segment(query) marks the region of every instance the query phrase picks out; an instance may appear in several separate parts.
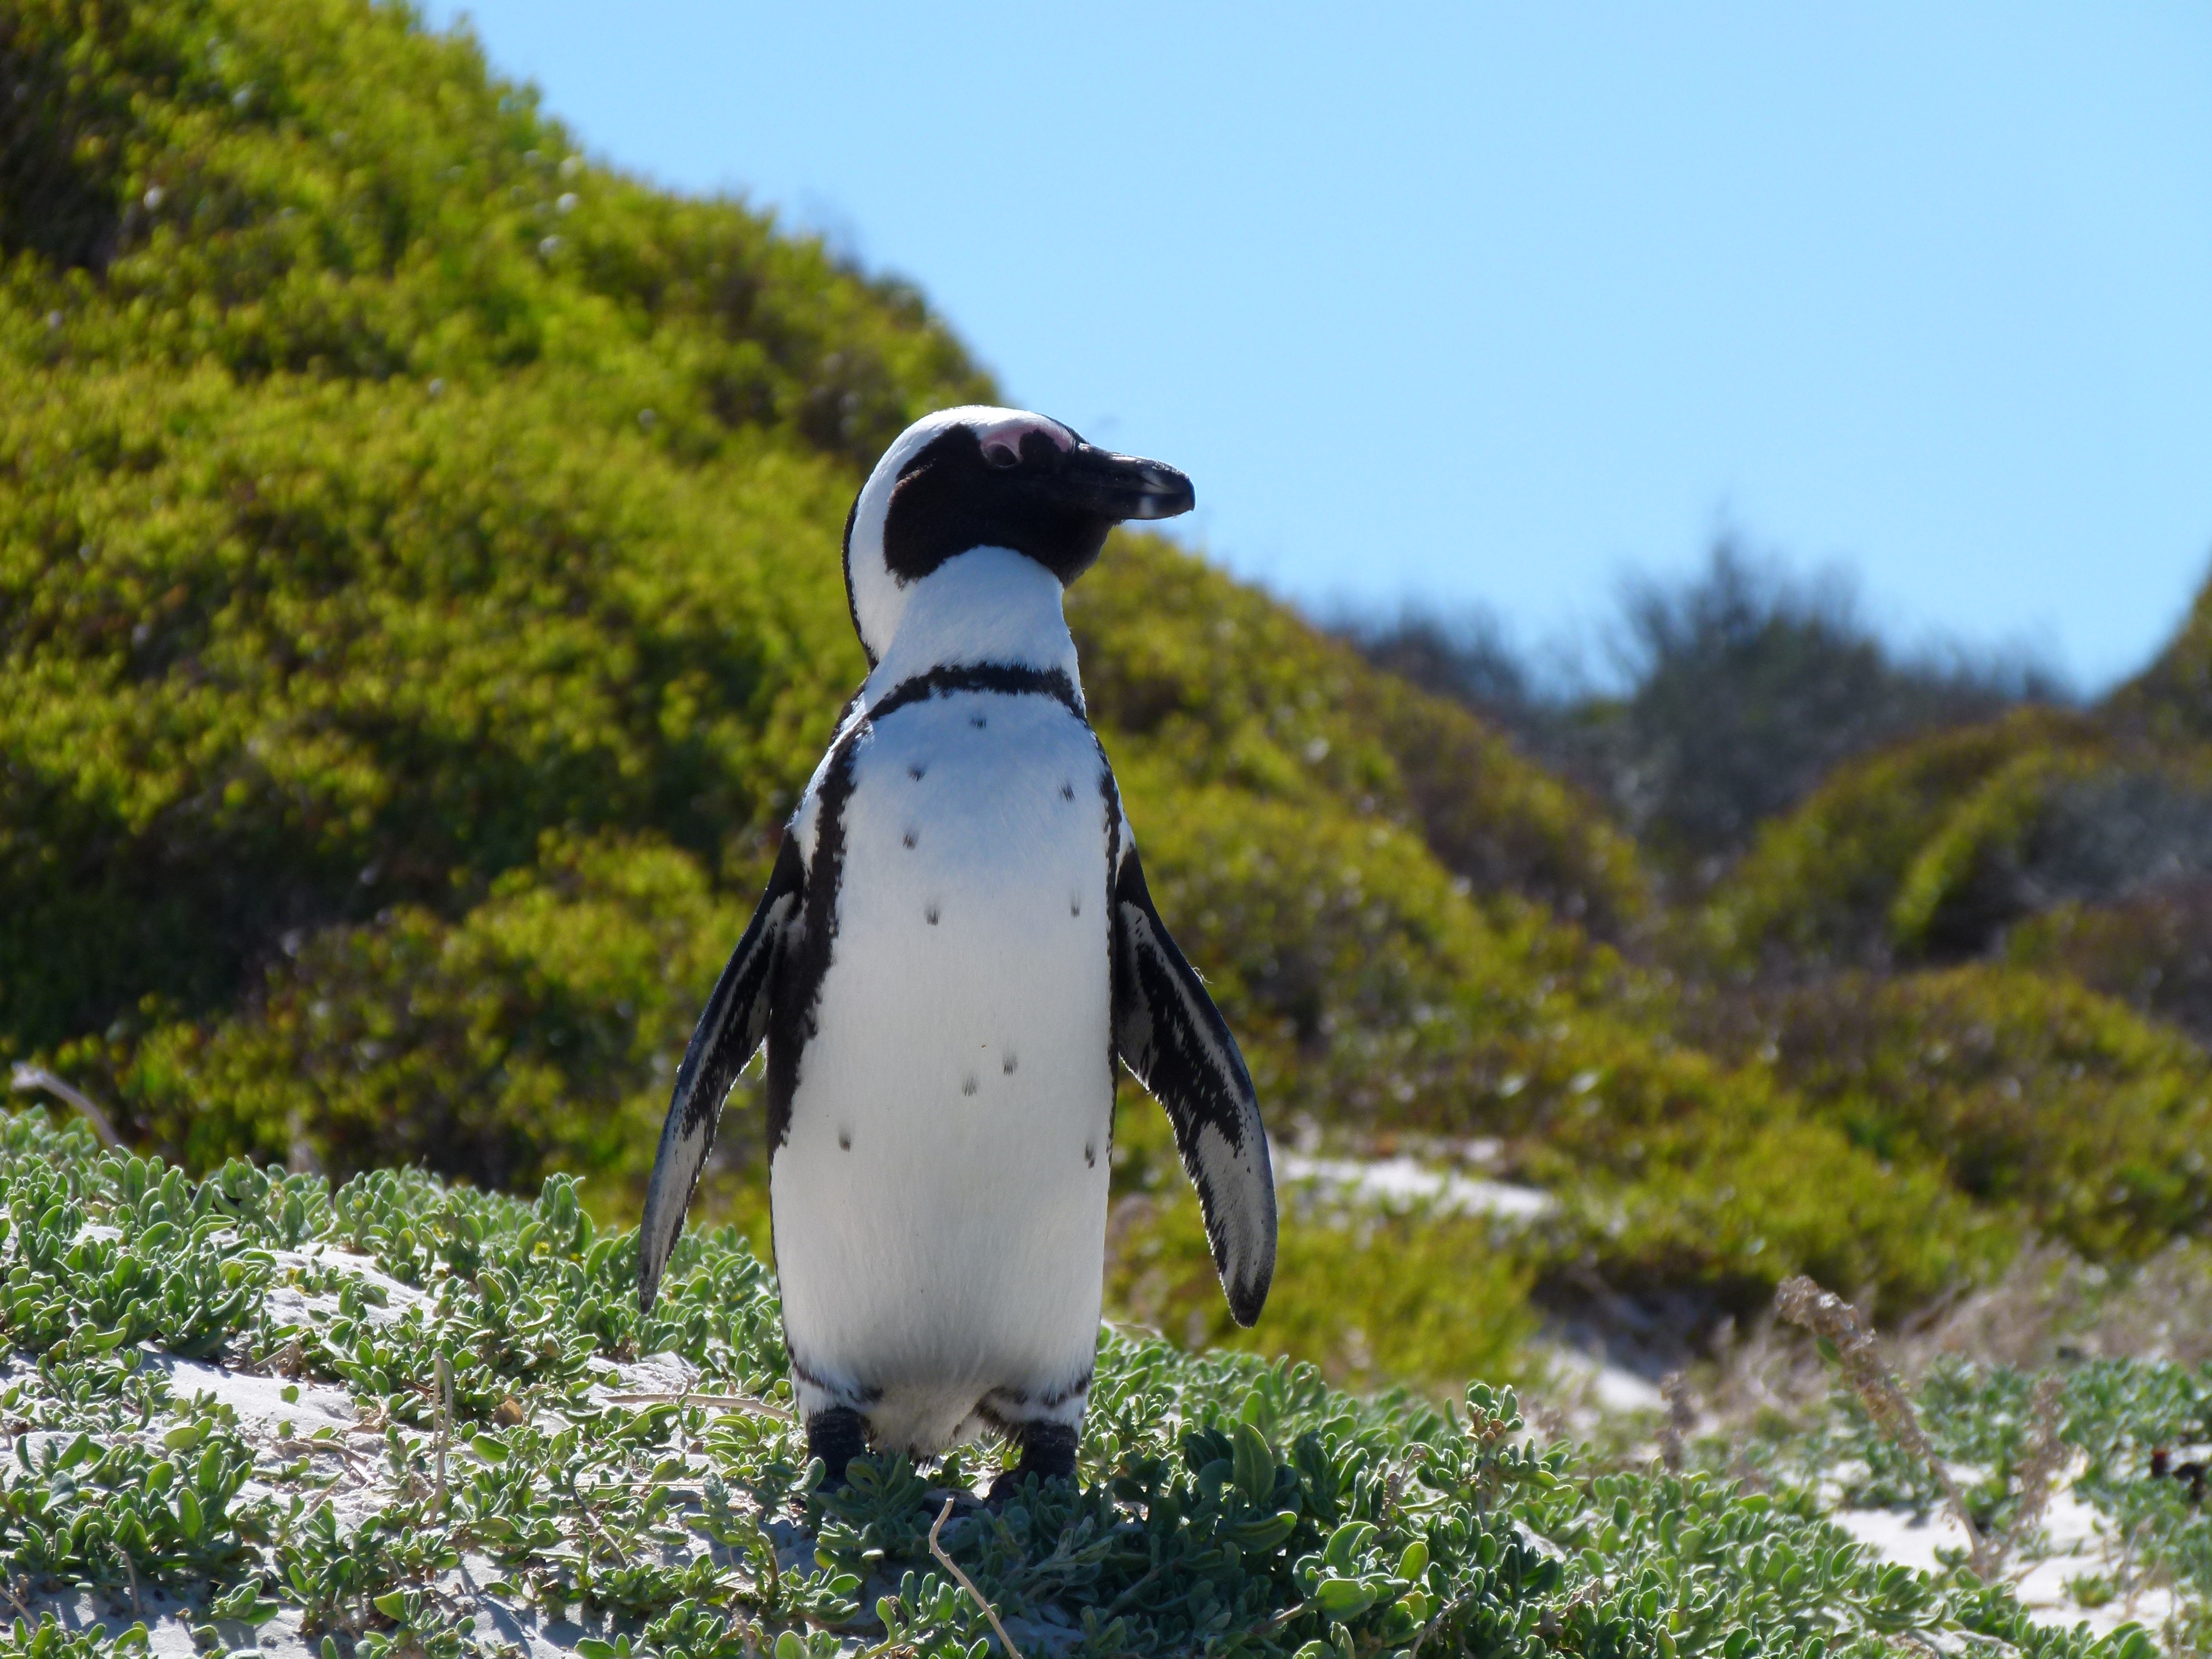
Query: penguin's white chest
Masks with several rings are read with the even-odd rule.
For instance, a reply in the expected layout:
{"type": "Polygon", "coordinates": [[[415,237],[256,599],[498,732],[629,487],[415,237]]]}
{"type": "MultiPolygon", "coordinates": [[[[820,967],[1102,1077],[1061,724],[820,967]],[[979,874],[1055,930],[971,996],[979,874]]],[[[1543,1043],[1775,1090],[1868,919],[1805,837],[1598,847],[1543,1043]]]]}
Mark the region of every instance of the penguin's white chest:
{"type": "Polygon", "coordinates": [[[834,941],[771,1179],[778,1268],[794,1367],[803,1389],[860,1406],[880,1442],[933,1452],[991,1419],[1028,1420],[1062,1395],[1079,1414],[1099,1318],[1112,1093],[1108,892],[1109,807],[1103,758],[1087,726],[1051,696],[973,691],[945,694],[896,710],[858,745],[842,811],[834,941]]]}

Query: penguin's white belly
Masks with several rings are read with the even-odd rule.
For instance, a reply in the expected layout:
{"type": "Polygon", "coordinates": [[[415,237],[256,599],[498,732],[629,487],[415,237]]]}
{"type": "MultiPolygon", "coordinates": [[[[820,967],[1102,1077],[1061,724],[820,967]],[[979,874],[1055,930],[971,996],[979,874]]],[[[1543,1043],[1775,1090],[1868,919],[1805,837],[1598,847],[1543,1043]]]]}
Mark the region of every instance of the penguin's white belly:
{"type": "Polygon", "coordinates": [[[1101,756],[1088,728],[1051,696],[961,691],[907,706],[884,719],[860,744],[842,814],[843,848],[831,956],[798,1072],[786,1141],[773,1157],[770,1194],[786,1327],[803,1404],[855,1404],[880,1443],[931,1454],[996,1420],[1079,1420],[1100,1314],[1112,1098],[1107,808],[1101,756]]]}

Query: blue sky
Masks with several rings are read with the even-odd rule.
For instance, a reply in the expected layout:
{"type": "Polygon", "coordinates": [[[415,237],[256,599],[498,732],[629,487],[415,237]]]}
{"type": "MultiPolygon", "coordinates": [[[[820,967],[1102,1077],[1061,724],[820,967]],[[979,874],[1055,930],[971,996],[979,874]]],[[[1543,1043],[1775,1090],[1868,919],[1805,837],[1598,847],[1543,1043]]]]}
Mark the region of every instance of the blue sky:
{"type": "Polygon", "coordinates": [[[702,0],[476,0],[465,8],[499,72],[535,82],[593,155],[684,190],[733,191],[923,289],[1017,400],[1190,472],[1201,502],[1187,533],[1228,566],[1298,600],[1485,604],[1530,645],[1601,623],[1624,571],[1690,568],[1722,529],[1801,564],[1854,568],[1873,614],[1899,636],[2033,646],[2092,690],[2142,665],[2212,567],[2212,6],[1948,5],[1391,6],[717,5],[702,0]]]}

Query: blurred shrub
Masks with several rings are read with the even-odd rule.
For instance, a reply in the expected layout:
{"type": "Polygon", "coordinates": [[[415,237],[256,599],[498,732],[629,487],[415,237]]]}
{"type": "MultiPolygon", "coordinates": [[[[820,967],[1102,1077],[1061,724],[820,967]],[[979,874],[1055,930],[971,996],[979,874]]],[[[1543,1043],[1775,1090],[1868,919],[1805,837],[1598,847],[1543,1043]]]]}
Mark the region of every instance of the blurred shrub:
{"type": "Polygon", "coordinates": [[[2212,878],[2184,877],[2145,887],[2128,898],[2103,905],[2067,902],[2020,923],[2005,937],[2004,958],[2016,966],[2066,974],[2090,988],[2127,1002],[2140,1012],[2180,1027],[2203,1045],[2212,1046],[2212,878]]]}
{"type": "Polygon", "coordinates": [[[2091,716],[2025,709],[2001,721],[1917,741],[1847,768],[1796,811],[1763,831],[1751,854],[1716,890],[1702,917],[1703,939],[1722,960],[1742,965],[1776,957],[1878,964],[1894,957],[1955,959],[1989,953],[2008,926],[2057,904],[2115,900],[2155,884],[2212,870],[2212,761],[2197,750],[2158,750],[2117,738],[2091,716]]]}
{"type": "Polygon", "coordinates": [[[2032,665],[1905,658],[1886,647],[1858,615],[1853,593],[1839,574],[1805,583],[1723,541],[1715,547],[1703,577],[1676,587],[1648,580],[1629,589],[1623,656],[1632,689],[1615,712],[1584,726],[1582,767],[1597,769],[1630,826],[1657,844],[1693,859],[1729,854],[1745,846],[1755,825],[1804,797],[1839,763],[1912,733],[1980,720],[2026,697],[2051,698],[2057,688],[2032,665]]]}
{"type": "Polygon", "coordinates": [[[1753,1071],[1726,1071],[1702,1055],[1680,1052],[1657,1060],[1624,1043],[1616,1066],[1569,1079],[1581,1111],[1560,1110],[1527,1146],[1516,1173],[1568,1200],[1565,1219],[1552,1230],[1546,1266],[1634,1291],[1699,1286],[1713,1296],[1715,1310],[1745,1316],[1767,1303],[1780,1279],[1796,1272],[1850,1287],[1887,1319],[1949,1288],[1980,1279],[2002,1265],[2019,1243],[2017,1231],[1946,1187],[1940,1166],[1926,1157],[1879,1158],[1832,1123],[1811,1117],[1793,1097],[1753,1071]]]}
{"type": "Polygon", "coordinates": [[[2201,757],[2059,751],[2022,755],[1963,799],[1944,827],[1916,859],[1891,907],[1891,933],[1901,948],[1937,957],[1980,954],[2007,923],[2056,904],[2123,896],[2152,882],[2212,872],[2212,769],[2201,757]]]}
{"type": "Polygon", "coordinates": [[[1770,956],[1841,963],[1882,963],[1892,954],[1891,908],[1919,856],[1950,822],[1963,799],[2008,763],[2030,753],[2094,750],[2101,740],[2094,724],[2081,715],[2027,708],[1986,724],[1931,736],[1844,766],[1790,816],[1765,825],[1748,854],[1712,893],[1699,918],[1711,951],[1726,964],[1748,967],[1770,956]]]}
{"type": "Polygon", "coordinates": [[[1295,1192],[1285,1194],[1273,1283],[1261,1325],[1249,1330],[1235,1326],[1219,1289],[1195,1199],[1183,1188],[1119,1201],[1109,1226],[1107,1316],[1153,1328],[1190,1351],[1224,1347],[1310,1361],[1339,1386],[1368,1392],[1396,1382],[1443,1398],[1462,1394],[1469,1379],[1509,1380],[1524,1374],[1535,1322],[1527,1302],[1534,1272],[1494,1243],[1487,1222],[1459,1216],[1329,1211],[1295,1192]]]}
{"type": "Polygon", "coordinates": [[[1722,540],[1700,575],[1678,582],[1639,578],[1626,587],[1613,653],[1626,690],[1613,697],[1548,687],[1480,617],[1455,626],[1415,607],[1389,623],[1353,619],[1340,625],[1372,661],[1481,711],[1509,728],[1532,753],[1564,769],[1610,805],[1647,848],[1707,881],[1747,844],[1757,825],[1802,799],[1839,763],[1909,735],[1985,720],[2022,699],[2052,700],[2062,695],[2054,678],[2027,660],[1974,657],[1957,648],[1908,656],[1887,645],[1862,617],[1851,587],[1837,572],[1805,581],[1722,540]]]}
{"type": "Polygon", "coordinates": [[[1762,1029],[1774,1072],[1818,1115],[1884,1161],[1904,1166],[1935,1159],[1956,1192],[2095,1256],[2144,1255],[2171,1235],[2201,1229],[2212,1203],[2212,1059],[2180,1035],[2145,1022],[2121,1004],[2064,980],[1998,966],[1977,965],[1888,978],[1848,973],[1779,996],[1762,1029]]]}
{"type": "Polygon", "coordinates": [[[1340,1386],[1368,1390],[1396,1382],[1446,1398],[1462,1395],[1469,1379],[1506,1380],[1522,1374],[1534,1322],[1527,1301],[1534,1274],[1528,1258],[1483,1218],[1334,1202],[1325,1192],[1294,1186],[1283,1189],[1276,1270],[1261,1324],[1248,1331],[1234,1324],[1219,1287],[1195,1199],[1182,1177],[1164,1114],[1133,1091],[1125,1091],[1116,1121],[1115,1200],[1109,1230],[1107,1316],[1152,1327],[1191,1351],[1223,1346],[1310,1360],[1340,1386]]]}
{"type": "Polygon", "coordinates": [[[2187,744],[2212,742],[2212,580],[2199,590],[2189,612],[2174,636],[2148,668],[2114,692],[2107,702],[2107,712],[2115,723],[2160,741],[2187,744]]]}
{"type": "Polygon", "coordinates": [[[396,905],[363,926],[331,927],[294,940],[245,1010],[223,1018],[155,1021],[143,1036],[92,1040],[63,1049],[64,1064],[102,1080],[135,1139],[207,1166],[237,1154],[302,1161],[347,1176],[390,1163],[418,1164],[489,1187],[525,1189],[557,1170],[600,1171],[635,1182],[648,1169],[676,1066],[744,914],[714,896],[695,860],[664,843],[630,836],[580,839],[549,832],[534,864],[498,878],[485,900],[451,923],[420,905],[396,905]]]}
{"type": "Polygon", "coordinates": [[[1229,790],[1163,790],[1154,769],[1131,767],[1124,778],[1156,898],[1237,1031],[1278,1133],[1297,1127],[1356,1143],[1388,1132],[1500,1139],[1506,1169],[1562,1197],[1568,1216],[1545,1249],[1547,1263],[1599,1272],[1614,1284],[1700,1284],[1747,1308],[1789,1272],[1808,1271],[1904,1305],[2001,1258],[2010,1234],[1978,1221],[1929,1160],[1892,1168],[1856,1147],[1833,1125],[1806,1120],[1788,1091],[1757,1066],[1731,1068],[1675,1042],[1674,997],[1656,977],[1528,912],[1480,908],[1454,889],[1408,834],[1322,805],[1254,800],[1229,790]]]}

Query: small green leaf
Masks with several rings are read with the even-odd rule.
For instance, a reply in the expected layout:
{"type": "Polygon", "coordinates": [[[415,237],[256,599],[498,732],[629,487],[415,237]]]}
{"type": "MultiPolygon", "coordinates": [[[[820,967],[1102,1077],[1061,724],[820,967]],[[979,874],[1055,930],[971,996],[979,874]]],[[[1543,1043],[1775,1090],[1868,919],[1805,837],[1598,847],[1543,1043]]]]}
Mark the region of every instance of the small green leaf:
{"type": "Polygon", "coordinates": [[[1274,1456],[1265,1437],[1250,1423],[1238,1422],[1232,1434],[1234,1485],[1247,1504],[1256,1507],[1268,1501],[1273,1492],[1274,1456]]]}
{"type": "Polygon", "coordinates": [[[1323,1581],[1315,1595],[1315,1601],[1322,1612],[1333,1620],[1344,1620],[1355,1617],[1372,1605],[1377,1597],[1376,1590],[1364,1581],[1349,1578],[1335,1578],[1323,1581]]]}

